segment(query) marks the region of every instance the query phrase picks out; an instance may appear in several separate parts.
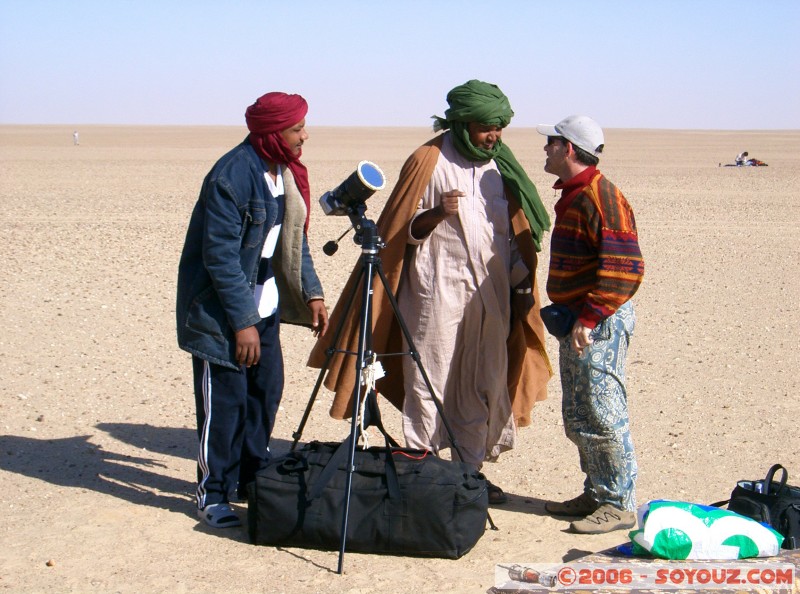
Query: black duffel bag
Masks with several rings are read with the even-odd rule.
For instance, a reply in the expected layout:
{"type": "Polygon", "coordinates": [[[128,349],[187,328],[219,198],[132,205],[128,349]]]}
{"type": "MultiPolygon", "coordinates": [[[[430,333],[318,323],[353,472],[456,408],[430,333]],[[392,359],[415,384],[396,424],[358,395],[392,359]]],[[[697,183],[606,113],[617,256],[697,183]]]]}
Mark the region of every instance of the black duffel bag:
{"type": "MultiPolygon", "coordinates": [[[[427,451],[392,447],[377,447],[364,450],[356,447],[351,483],[346,545],[347,551],[453,558],[459,558],[468,552],[484,533],[488,514],[488,494],[485,477],[469,464],[444,460],[427,451]]],[[[339,551],[345,502],[350,439],[342,443],[312,442],[297,450],[276,458],[256,474],[255,481],[248,486],[248,525],[250,541],[254,544],[276,546],[294,546],[339,551]]]]}
{"type": "Polygon", "coordinates": [[[764,480],[742,480],[737,482],[729,500],[711,504],[715,506],[727,505],[728,510],[769,525],[775,530],[784,536],[783,549],[800,549],[800,488],[787,484],[788,472],[781,464],[771,466],[764,480]],[[775,473],[782,471],[780,481],[775,481],[775,473]]]}

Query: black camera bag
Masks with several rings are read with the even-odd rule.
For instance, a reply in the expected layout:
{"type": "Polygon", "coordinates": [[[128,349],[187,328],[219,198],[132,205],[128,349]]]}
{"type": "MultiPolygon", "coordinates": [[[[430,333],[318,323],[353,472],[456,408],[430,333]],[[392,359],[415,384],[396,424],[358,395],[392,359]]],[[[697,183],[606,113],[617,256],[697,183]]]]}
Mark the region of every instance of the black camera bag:
{"type": "Polygon", "coordinates": [[[764,480],[746,480],[738,481],[729,500],[712,504],[718,507],[727,504],[727,509],[768,525],[784,536],[783,549],[800,549],[800,488],[787,484],[788,472],[781,464],[771,466],[764,480]],[[777,481],[773,480],[778,470],[782,471],[781,479],[777,481]]]}
{"type": "Polygon", "coordinates": [[[555,304],[551,304],[540,309],[540,315],[546,328],[550,334],[558,338],[563,338],[570,334],[577,317],[567,306],[555,304]]]}
{"type": "MultiPolygon", "coordinates": [[[[347,551],[454,558],[459,558],[468,552],[484,533],[488,515],[488,492],[485,477],[469,464],[444,460],[427,451],[392,447],[374,447],[365,449],[356,448],[351,483],[346,545],[347,551]]],[[[276,458],[260,471],[248,488],[248,525],[250,542],[258,545],[306,547],[327,550],[339,550],[345,501],[350,438],[341,443],[312,442],[297,450],[276,458]]]]}

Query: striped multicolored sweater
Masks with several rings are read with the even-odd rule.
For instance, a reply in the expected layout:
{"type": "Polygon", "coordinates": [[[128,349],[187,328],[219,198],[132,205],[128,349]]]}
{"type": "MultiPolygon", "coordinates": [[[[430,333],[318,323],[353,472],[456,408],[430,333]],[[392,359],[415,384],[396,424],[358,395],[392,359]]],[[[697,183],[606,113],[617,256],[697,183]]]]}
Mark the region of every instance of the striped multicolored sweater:
{"type": "Polygon", "coordinates": [[[562,190],[562,197],[556,205],[556,219],[551,238],[551,252],[547,291],[552,303],[567,305],[577,313],[579,321],[590,329],[611,315],[634,295],[642,281],[644,273],[644,263],[638,243],[638,238],[633,211],[622,193],[593,166],[565,183],[558,182],[554,187],[562,190]]]}

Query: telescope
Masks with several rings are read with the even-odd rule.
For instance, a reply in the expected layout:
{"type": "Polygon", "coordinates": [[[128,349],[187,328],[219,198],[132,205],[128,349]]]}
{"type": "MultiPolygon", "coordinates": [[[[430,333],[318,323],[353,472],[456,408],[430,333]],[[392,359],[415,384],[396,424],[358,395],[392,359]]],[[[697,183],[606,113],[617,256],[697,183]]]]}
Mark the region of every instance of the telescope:
{"type": "Polygon", "coordinates": [[[324,193],[319,199],[320,205],[325,215],[341,216],[350,214],[357,210],[375,191],[383,189],[385,185],[385,176],[379,167],[373,163],[365,160],[360,162],[353,173],[333,190],[324,193]]]}

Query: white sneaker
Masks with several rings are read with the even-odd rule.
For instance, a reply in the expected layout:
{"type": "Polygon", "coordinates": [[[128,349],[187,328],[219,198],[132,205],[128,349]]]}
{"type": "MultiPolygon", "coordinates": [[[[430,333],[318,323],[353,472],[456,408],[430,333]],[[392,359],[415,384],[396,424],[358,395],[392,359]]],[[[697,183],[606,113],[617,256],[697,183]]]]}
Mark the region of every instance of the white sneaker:
{"type": "Polygon", "coordinates": [[[198,516],[208,525],[215,528],[219,528],[238,527],[242,525],[240,520],[228,503],[220,503],[218,504],[211,504],[206,506],[202,509],[198,509],[198,516]]]}

